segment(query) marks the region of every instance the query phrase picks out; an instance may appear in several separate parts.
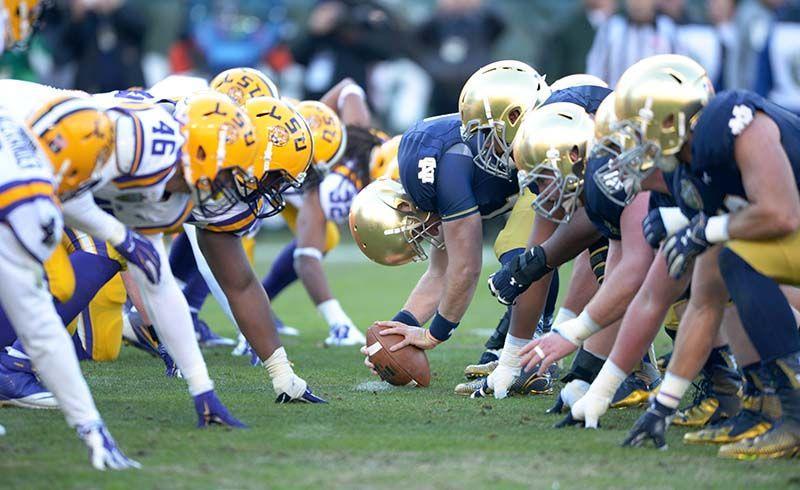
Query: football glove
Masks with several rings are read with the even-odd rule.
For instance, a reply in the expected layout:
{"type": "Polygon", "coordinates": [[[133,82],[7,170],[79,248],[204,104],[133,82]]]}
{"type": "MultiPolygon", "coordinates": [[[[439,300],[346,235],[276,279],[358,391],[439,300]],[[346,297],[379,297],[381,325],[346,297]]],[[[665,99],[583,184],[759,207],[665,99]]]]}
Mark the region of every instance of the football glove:
{"type": "Polygon", "coordinates": [[[207,427],[211,425],[219,425],[240,428],[246,428],[246,425],[231,415],[226,407],[218,398],[213,390],[210,390],[194,397],[194,404],[198,417],[197,428],[207,427]]]}
{"type": "Polygon", "coordinates": [[[552,271],[553,269],[547,265],[544,249],[540,246],[535,246],[514,258],[495,273],[489,277],[488,284],[491,294],[496,297],[499,302],[505,305],[514,304],[518,296],[527,290],[530,285],[552,271]]]}
{"type": "Polygon", "coordinates": [[[136,266],[141,269],[151,283],[156,284],[160,281],[160,268],[161,262],[160,257],[155,248],[149,241],[134,231],[128,230],[123,241],[114,246],[115,250],[126,259],[127,262],[136,266]]]}
{"type": "Polygon", "coordinates": [[[521,368],[516,368],[499,363],[495,370],[487,377],[486,384],[487,388],[493,393],[496,399],[502,399],[507,397],[509,389],[519,375],[521,368]]]}
{"type": "Polygon", "coordinates": [[[701,254],[712,245],[706,238],[705,230],[707,223],[707,219],[706,215],[702,213],[698,213],[690,222],[687,226],[668,239],[664,247],[664,254],[666,257],[669,275],[676,279],[680,278],[691,265],[696,257],[701,254]]]}
{"type": "Polygon", "coordinates": [[[658,249],[662,241],[666,238],[667,234],[663,219],[661,215],[660,208],[656,208],[651,210],[642,222],[643,233],[646,240],[653,249],[658,249]]]}
{"type": "Polygon", "coordinates": [[[592,392],[592,390],[588,390],[586,394],[574,403],[571,409],[571,414],[574,419],[579,421],[583,421],[586,428],[599,428],[599,420],[606,412],[610,406],[611,400],[592,392]]]}
{"type": "Polygon", "coordinates": [[[668,448],[665,437],[665,432],[677,410],[665,406],[654,399],[648,409],[636,422],[626,438],[623,442],[621,446],[634,447],[641,447],[647,440],[651,440],[658,449],[665,450],[668,448]]]}
{"type": "Polygon", "coordinates": [[[327,403],[325,400],[315,395],[307,386],[307,382],[292,372],[290,375],[273,379],[273,387],[278,395],[275,402],[279,404],[292,403],[296,402],[303,403],[327,403]]]}
{"type": "Polygon", "coordinates": [[[90,462],[95,469],[103,471],[107,468],[118,470],[133,468],[142,468],[139,463],[125,456],[119,448],[102,421],[98,421],[91,423],[82,425],[77,427],[77,434],[89,449],[89,456],[90,462]]]}

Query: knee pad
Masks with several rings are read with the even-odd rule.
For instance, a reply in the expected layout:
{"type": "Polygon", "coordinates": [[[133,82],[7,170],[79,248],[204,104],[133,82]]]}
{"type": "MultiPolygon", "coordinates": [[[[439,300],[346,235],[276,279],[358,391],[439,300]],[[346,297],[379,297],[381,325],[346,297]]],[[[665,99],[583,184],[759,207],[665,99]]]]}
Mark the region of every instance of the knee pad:
{"type": "Polygon", "coordinates": [[[608,239],[602,238],[589,247],[590,257],[590,265],[595,276],[599,284],[602,284],[605,272],[605,266],[608,254],[608,239]]]}

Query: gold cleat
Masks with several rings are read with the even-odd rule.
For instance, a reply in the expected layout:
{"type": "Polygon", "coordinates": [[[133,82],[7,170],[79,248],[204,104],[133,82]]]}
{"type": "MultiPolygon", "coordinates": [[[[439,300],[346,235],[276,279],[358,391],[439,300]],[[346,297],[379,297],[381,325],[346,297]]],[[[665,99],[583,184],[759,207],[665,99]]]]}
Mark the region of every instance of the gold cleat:
{"type": "Polygon", "coordinates": [[[742,460],[788,458],[800,455],[800,424],[789,420],[781,420],[765,433],[752,439],[745,439],[735,443],[722,446],[719,451],[718,455],[723,458],[742,460]]]}
{"type": "Polygon", "coordinates": [[[776,420],[780,415],[780,403],[776,396],[772,395],[745,396],[742,402],[743,408],[736,416],[702,430],[685,434],[683,439],[685,444],[730,444],[747,439],[752,439],[768,431],[772,426],[772,420],[776,420]]]}
{"type": "Polygon", "coordinates": [[[458,384],[453,391],[456,395],[468,397],[472,395],[475,391],[480,389],[484,382],[484,378],[478,378],[467,382],[458,384]]]}
{"type": "MultiPolygon", "coordinates": [[[[464,369],[464,374],[467,379],[474,379],[487,377],[488,375],[492,373],[497,366],[499,361],[495,360],[487,363],[481,364],[477,364],[469,365],[464,369]]],[[[461,384],[467,384],[466,382],[461,384]]]]}

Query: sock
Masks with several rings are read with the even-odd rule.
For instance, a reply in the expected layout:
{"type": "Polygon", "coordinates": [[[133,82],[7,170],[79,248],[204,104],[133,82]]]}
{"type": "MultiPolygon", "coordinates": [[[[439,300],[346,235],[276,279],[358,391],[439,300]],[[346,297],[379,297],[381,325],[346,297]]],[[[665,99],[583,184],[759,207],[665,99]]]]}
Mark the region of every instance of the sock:
{"type": "Polygon", "coordinates": [[[76,251],[69,255],[76,279],[75,290],[71,298],[64,303],[54,301],[57,313],[61,317],[63,324],[67,325],[75,319],[82,311],[86,309],[93,298],[102,287],[121,270],[120,264],[116,261],[104,256],[81,251],[76,251]]]}
{"type": "MultiPolygon", "coordinates": [[[[552,319],[554,313],[559,291],[559,280],[558,269],[554,269],[552,278],[548,292],[548,295],[542,315],[542,319],[552,319]]],[[[549,323],[546,320],[545,323],[549,323]]]]}
{"type": "Polygon", "coordinates": [[[198,270],[195,275],[194,273],[185,284],[183,288],[183,293],[189,306],[191,312],[196,315],[202,308],[205,301],[210,294],[210,290],[205,280],[198,270]]]}
{"type": "Polygon", "coordinates": [[[181,232],[172,242],[169,253],[169,264],[175,278],[182,283],[188,283],[194,273],[198,271],[197,265],[194,256],[189,239],[185,232],[181,232]]]}
{"type": "Polygon", "coordinates": [[[720,253],[719,260],[720,269],[728,290],[735,304],[744,328],[764,363],[775,360],[800,350],[800,337],[791,307],[781,291],[777,282],[757,272],[744,260],[727,247],[720,253]]]}
{"type": "Polygon", "coordinates": [[[681,399],[691,384],[691,381],[668,372],[667,372],[660,386],[656,399],[660,403],[668,408],[677,409],[681,399]]]}
{"type": "Polygon", "coordinates": [[[342,308],[337,299],[330,299],[317,305],[317,309],[328,325],[331,327],[338,325],[343,325],[353,326],[353,322],[342,308]]]}
{"type": "Polygon", "coordinates": [[[294,251],[297,245],[296,240],[293,240],[283,248],[273,262],[272,266],[267,276],[263,279],[262,284],[268,296],[272,300],[278,296],[281,292],[298,278],[294,268],[294,251]]]}

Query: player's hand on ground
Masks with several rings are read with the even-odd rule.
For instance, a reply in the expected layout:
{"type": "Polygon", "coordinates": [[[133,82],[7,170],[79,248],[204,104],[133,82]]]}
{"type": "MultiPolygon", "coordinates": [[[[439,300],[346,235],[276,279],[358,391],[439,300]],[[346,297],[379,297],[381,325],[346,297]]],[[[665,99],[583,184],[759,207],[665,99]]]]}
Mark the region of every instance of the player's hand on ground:
{"type": "Polygon", "coordinates": [[[219,425],[237,428],[246,428],[247,426],[230,414],[227,408],[219,399],[213,389],[193,397],[195,407],[198,417],[197,428],[207,427],[213,425],[219,425]]]}
{"type": "Polygon", "coordinates": [[[78,435],[88,448],[90,462],[95,469],[102,471],[107,469],[121,470],[130,468],[141,469],[141,464],[136,461],[131,459],[124,455],[102,421],[77,426],[77,431],[78,435]]]}
{"type": "Polygon", "coordinates": [[[663,405],[656,400],[653,400],[649,408],[636,422],[626,438],[623,442],[621,446],[638,447],[651,440],[657,449],[667,450],[665,435],[666,430],[670,422],[676,411],[663,405]]]}
{"type": "Polygon", "coordinates": [[[128,230],[123,241],[114,247],[126,260],[128,263],[132,264],[141,269],[151,283],[156,284],[160,281],[160,268],[161,264],[160,257],[152,243],[134,231],[128,230]]]}
{"type": "Polygon", "coordinates": [[[501,363],[490,374],[487,379],[487,386],[492,393],[493,391],[495,399],[502,399],[507,397],[509,389],[519,375],[520,371],[519,367],[515,368],[501,363]]]}
{"type": "Polygon", "coordinates": [[[426,350],[432,349],[437,346],[441,342],[431,336],[428,330],[422,327],[410,326],[398,321],[379,321],[374,324],[386,328],[380,331],[378,335],[402,335],[404,339],[388,349],[393,353],[404,347],[412,345],[421,349],[426,350]]]}
{"type": "Polygon", "coordinates": [[[611,400],[607,398],[599,396],[590,390],[585,395],[575,402],[571,409],[572,419],[583,421],[585,428],[598,428],[600,417],[605,414],[611,404],[611,400]]]}
{"type": "Polygon", "coordinates": [[[541,337],[533,340],[523,347],[520,353],[522,357],[522,365],[527,370],[533,369],[537,364],[541,363],[538,373],[543,375],[552,364],[562,359],[577,349],[576,345],[556,332],[551,332],[541,337]]]}

